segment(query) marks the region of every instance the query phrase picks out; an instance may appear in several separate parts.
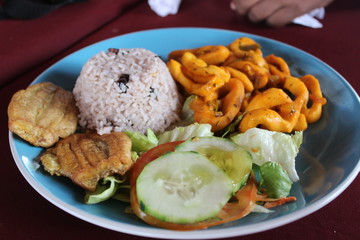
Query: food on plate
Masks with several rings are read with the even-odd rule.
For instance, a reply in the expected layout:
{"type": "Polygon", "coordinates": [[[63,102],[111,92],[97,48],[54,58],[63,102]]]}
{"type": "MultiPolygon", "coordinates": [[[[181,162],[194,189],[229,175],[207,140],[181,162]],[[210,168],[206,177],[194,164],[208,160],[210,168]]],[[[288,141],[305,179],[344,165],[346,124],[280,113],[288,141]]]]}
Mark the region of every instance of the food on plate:
{"type": "Polygon", "coordinates": [[[263,181],[260,182],[259,187],[260,189],[264,188],[267,189],[267,195],[270,197],[275,198],[279,198],[288,196],[290,192],[292,184],[292,182],[289,177],[289,176],[285,170],[281,167],[281,165],[275,162],[267,161],[269,162],[267,162],[260,166],[260,174],[263,180],[263,181]],[[273,176],[277,175],[277,177],[273,176]]]}
{"type": "Polygon", "coordinates": [[[295,159],[298,153],[300,147],[302,143],[303,135],[303,131],[298,131],[293,134],[284,134],[284,133],[266,130],[264,129],[252,128],[243,133],[236,134],[231,137],[232,141],[245,149],[251,154],[253,163],[260,166],[269,161],[271,162],[275,162],[281,165],[283,169],[287,172],[292,181],[294,182],[299,180],[295,167],[295,159]]]}
{"type": "MultiPolygon", "coordinates": [[[[292,183],[287,173],[279,163],[268,161],[260,166],[252,163],[252,155],[244,148],[228,139],[212,136],[210,137],[196,137],[188,140],[163,143],[141,155],[132,168],[130,176],[130,201],[133,212],[141,219],[151,225],[174,230],[192,230],[203,229],[239,219],[249,214],[257,208],[264,212],[271,211],[266,208],[275,207],[288,202],[295,201],[296,197],[288,196],[292,183]],[[219,170],[223,173],[217,174],[219,170]]],[[[255,128],[254,134],[267,135],[269,131],[262,133],[263,129],[255,128]]],[[[273,150],[274,143],[270,143],[268,149],[262,149],[265,153],[273,150]]],[[[248,138],[241,133],[237,138],[241,143],[241,138],[248,138]]],[[[290,142],[289,146],[295,145],[294,141],[290,142]]],[[[268,141],[274,141],[273,137],[268,141]]]]}
{"type": "Polygon", "coordinates": [[[187,125],[183,127],[177,127],[171,130],[166,131],[162,133],[157,136],[158,140],[158,145],[168,142],[183,141],[196,137],[200,137],[213,136],[214,134],[211,130],[211,125],[209,124],[203,124],[196,123],[188,125],[187,125]]]}
{"type": "Polygon", "coordinates": [[[96,204],[98,203],[109,199],[112,198],[116,199],[120,201],[129,202],[129,194],[125,192],[117,193],[119,189],[128,189],[128,186],[122,184],[128,179],[126,179],[126,175],[111,175],[109,176],[104,178],[99,182],[97,187],[95,191],[87,191],[83,201],[87,204],[96,204]]]}
{"type": "Polygon", "coordinates": [[[235,119],[239,112],[241,107],[241,104],[245,96],[244,87],[242,83],[235,78],[231,78],[227,84],[222,88],[219,94],[223,96],[220,103],[217,101],[213,101],[209,102],[202,98],[198,97],[191,102],[190,107],[194,112],[194,121],[201,123],[207,123],[212,125],[212,129],[214,132],[218,132],[226,127],[235,119]],[[218,108],[221,103],[221,112],[218,108]]]}
{"type": "Polygon", "coordinates": [[[84,65],[73,90],[77,105],[80,111],[79,123],[83,128],[95,129],[100,134],[109,133],[113,131],[119,132],[124,130],[135,131],[145,133],[148,128],[152,129],[156,133],[163,131],[172,124],[180,119],[181,108],[182,104],[182,97],[178,91],[176,84],[173,80],[165,64],[157,55],[150,51],[142,48],[120,49],[115,49],[111,48],[106,52],[100,52],[93,57],[84,65]]]}
{"type": "Polygon", "coordinates": [[[140,48],[111,48],[106,52],[100,52],[85,63],[76,81],[73,93],[79,112],[80,133],[74,133],[59,141],[41,155],[40,159],[45,169],[52,175],[65,176],[86,190],[85,203],[93,204],[114,198],[130,202],[132,211],[146,223],[159,227],[176,230],[193,230],[202,229],[240,219],[254,211],[268,213],[269,209],[297,199],[289,195],[293,183],[299,180],[295,167],[295,160],[302,142],[303,132],[309,124],[319,120],[326,100],[322,94],[319,82],[313,75],[293,76],[285,60],[272,54],[264,57],[260,45],[250,38],[241,37],[226,45],[207,46],[191,49],[176,50],[170,53],[167,65],[152,51],[140,48]]]}
{"type": "Polygon", "coordinates": [[[184,53],[189,52],[195,55],[200,59],[204,61],[209,64],[215,65],[220,64],[225,61],[229,57],[230,53],[229,49],[226,47],[221,45],[217,46],[209,45],[211,46],[206,46],[193,49],[188,49],[172,51],[169,56],[170,59],[175,59],[179,60],[182,56],[184,53]]]}
{"type": "Polygon", "coordinates": [[[319,82],[312,74],[298,77],[291,75],[290,69],[285,60],[273,54],[264,57],[260,45],[252,39],[246,37],[242,37],[235,40],[228,45],[228,54],[224,55],[225,51],[221,50],[227,46],[205,46],[193,49],[176,50],[170,53],[167,65],[173,77],[189,95],[196,96],[188,102],[189,110],[193,112],[193,121],[195,122],[211,124],[213,132],[229,132],[228,127],[233,128],[232,132],[242,132],[255,127],[259,127],[274,131],[290,133],[294,131],[301,131],[307,129],[308,125],[319,120],[322,113],[322,108],[326,101],[322,94],[319,82]],[[214,62],[214,58],[220,60],[214,62]],[[234,131],[234,125],[238,129],[234,131]],[[210,58],[203,56],[212,56],[210,58]]]}
{"type": "Polygon", "coordinates": [[[99,180],[113,174],[118,174],[122,175],[126,173],[133,164],[131,157],[131,142],[129,138],[125,133],[113,132],[114,133],[100,135],[96,133],[80,133],[71,135],[59,141],[54,147],[47,149],[45,153],[41,155],[40,159],[46,171],[53,175],[64,176],[69,177],[75,183],[85,189],[91,191],[95,191],[99,180]]]}
{"type": "Polygon", "coordinates": [[[180,152],[172,152],[161,156],[155,161],[148,163],[141,172],[136,181],[136,186],[137,196],[139,203],[142,207],[144,212],[155,217],[160,220],[177,223],[190,223],[202,221],[215,216],[228,201],[232,197],[233,184],[228,175],[219,167],[200,153],[188,151],[180,152]]]}
{"type": "Polygon", "coordinates": [[[72,93],[50,82],[44,82],[29,86],[27,89],[16,92],[13,96],[8,107],[8,124],[9,130],[16,134],[25,140],[36,146],[45,147],[50,147],[60,139],[58,138],[64,138],[75,132],[77,125],[77,119],[78,111],[72,93]]]}
{"type": "Polygon", "coordinates": [[[176,147],[175,151],[180,152],[186,152],[188,151],[197,152],[206,157],[212,162],[223,170],[228,176],[231,180],[233,185],[233,193],[235,192],[246,183],[251,171],[252,165],[252,158],[249,152],[235,143],[226,138],[212,137],[194,137],[191,141],[187,141],[183,143],[176,147]]]}

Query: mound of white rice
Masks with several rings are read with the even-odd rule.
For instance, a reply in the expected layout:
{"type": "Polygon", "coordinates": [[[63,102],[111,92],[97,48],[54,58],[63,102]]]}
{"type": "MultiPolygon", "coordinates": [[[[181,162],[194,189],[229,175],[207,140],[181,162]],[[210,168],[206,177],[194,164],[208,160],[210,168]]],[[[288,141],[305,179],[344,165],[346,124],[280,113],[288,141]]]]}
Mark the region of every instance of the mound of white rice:
{"type": "Polygon", "coordinates": [[[173,123],[180,119],[182,100],[176,85],[169,72],[165,63],[155,54],[148,50],[140,48],[132,48],[130,49],[109,49],[108,52],[101,52],[94,56],[84,65],[73,90],[77,105],[80,111],[80,118],[79,123],[82,127],[94,129],[100,134],[108,133],[113,131],[118,132],[126,130],[135,131],[143,133],[149,128],[158,133],[163,131],[173,123]]]}

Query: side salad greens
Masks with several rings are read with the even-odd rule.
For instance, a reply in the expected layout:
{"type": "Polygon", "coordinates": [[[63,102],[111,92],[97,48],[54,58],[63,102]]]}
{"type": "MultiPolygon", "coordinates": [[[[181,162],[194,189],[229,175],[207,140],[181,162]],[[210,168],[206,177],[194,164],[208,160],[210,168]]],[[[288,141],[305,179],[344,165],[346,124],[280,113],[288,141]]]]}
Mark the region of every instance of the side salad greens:
{"type": "Polygon", "coordinates": [[[275,132],[257,128],[250,129],[244,133],[239,133],[227,138],[214,136],[210,125],[194,123],[183,127],[177,127],[172,130],[157,135],[149,129],[146,135],[135,132],[126,132],[132,141],[132,148],[135,164],[130,174],[121,179],[113,176],[106,178],[100,183],[95,193],[86,193],[85,202],[89,204],[93,204],[113,198],[127,202],[131,201],[133,209],[144,221],[171,229],[190,229],[199,229],[237,219],[253,211],[265,213],[271,211],[267,209],[296,199],[289,196],[292,184],[299,179],[295,167],[295,158],[302,142],[302,132],[297,132],[290,134],[275,132]]]}
{"type": "Polygon", "coordinates": [[[231,138],[232,141],[248,150],[252,156],[254,163],[260,166],[265,163],[269,161],[278,163],[288,174],[291,180],[294,182],[299,180],[295,167],[295,157],[297,156],[303,137],[303,131],[298,131],[293,134],[288,134],[256,128],[248,129],[245,133],[240,133],[233,136],[231,138]]]}

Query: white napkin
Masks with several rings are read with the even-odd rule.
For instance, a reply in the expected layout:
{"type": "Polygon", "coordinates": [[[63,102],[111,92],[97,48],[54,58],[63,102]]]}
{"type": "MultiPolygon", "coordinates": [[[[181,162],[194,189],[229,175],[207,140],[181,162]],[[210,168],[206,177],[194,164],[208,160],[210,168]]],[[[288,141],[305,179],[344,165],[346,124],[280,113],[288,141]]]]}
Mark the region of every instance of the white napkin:
{"type": "Polygon", "coordinates": [[[317,20],[318,19],[323,19],[325,15],[325,9],[323,8],[317,8],[308,13],[296,18],[292,21],[293,23],[309,27],[314,28],[322,28],[323,26],[324,25],[317,20]]]}
{"type": "Polygon", "coordinates": [[[149,4],[151,9],[158,15],[162,17],[164,17],[170,14],[176,14],[178,11],[181,1],[182,0],[148,0],[148,4],[149,4]]]}

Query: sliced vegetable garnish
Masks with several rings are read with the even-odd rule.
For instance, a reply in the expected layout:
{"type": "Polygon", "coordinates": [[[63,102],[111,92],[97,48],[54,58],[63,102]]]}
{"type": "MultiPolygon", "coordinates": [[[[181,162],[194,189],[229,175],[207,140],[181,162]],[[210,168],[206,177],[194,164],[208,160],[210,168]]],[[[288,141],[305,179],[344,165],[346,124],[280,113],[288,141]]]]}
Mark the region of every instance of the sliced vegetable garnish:
{"type": "Polygon", "coordinates": [[[240,190],[235,193],[236,202],[228,202],[219,212],[216,219],[202,221],[194,223],[185,224],[168,222],[159,219],[146,213],[141,209],[136,192],[136,180],[139,175],[146,164],[166,153],[173,151],[180,142],[171,143],[166,143],[152,149],[141,156],[135,164],[131,172],[130,179],[131,189],[130,194],[131,206],[134,213],[142,220],[151,225],[168,229],[184,231],[202,229],[236,220],[245,216],[251,212],[254,209],[257,196],[257,188],[254,176],[252,176],[240,190]]]}
{"type": "Polygon", "coordinates": [[[224,172],[221,168],[201,154],[193,152],[172,152],[163,155],[155,160],[147,164],[138,177],[136,183],[136,191],[141,210],[155,217],[159,220],[176,223],[192,223],[205,220],[215,216],[228,201],[232,195],[232,181],[224,172]]]}
{"type": "Polygon", "coordinates": [[[252,158],[249,152],[231,141],[230,140],[218,137],[200,137],[189,140],[177,146],[175,151],[193,151],[201,153],[225,171],[228,176],[232,179],[234,188],[232,189],[235,193],[246,181],[251,171],[252,165],[252,158]]]}
{"type": "Polygon", "coordinates": [[[267,208],[271,208],[279,206],[289,202],[296,201],[296,197],[292,196],[279,198],[268,198],[266,194],[259,194],[261,195],[257,195],[256,200],[258,202],[264,202],[264,207],[267,208]]]}

